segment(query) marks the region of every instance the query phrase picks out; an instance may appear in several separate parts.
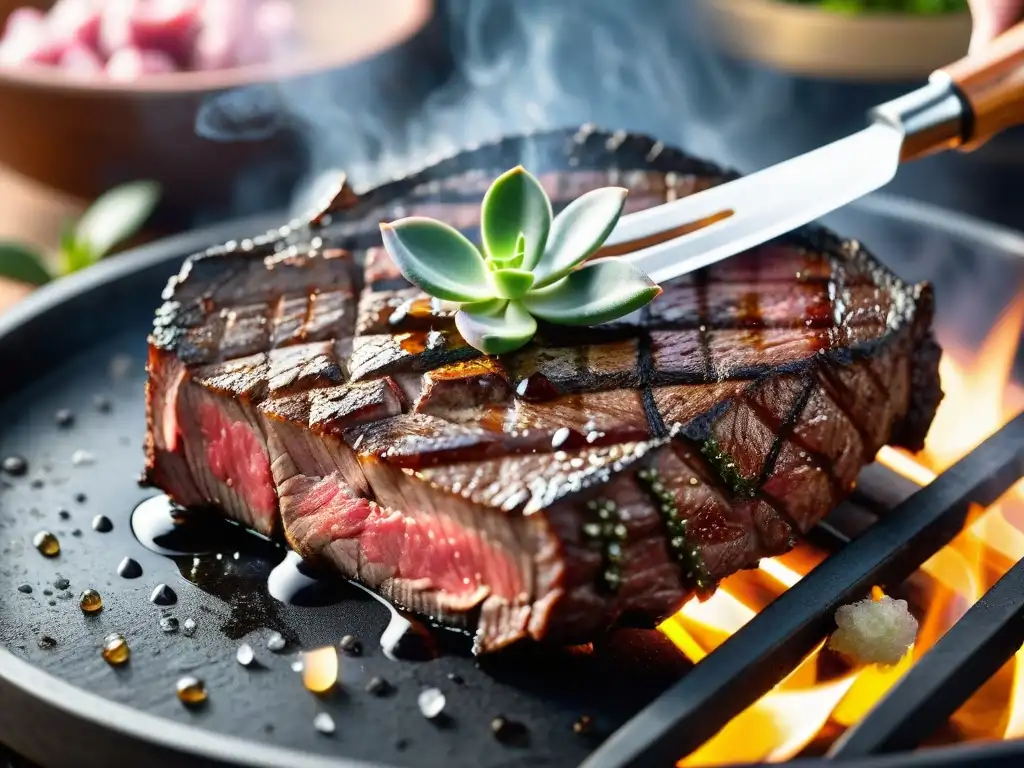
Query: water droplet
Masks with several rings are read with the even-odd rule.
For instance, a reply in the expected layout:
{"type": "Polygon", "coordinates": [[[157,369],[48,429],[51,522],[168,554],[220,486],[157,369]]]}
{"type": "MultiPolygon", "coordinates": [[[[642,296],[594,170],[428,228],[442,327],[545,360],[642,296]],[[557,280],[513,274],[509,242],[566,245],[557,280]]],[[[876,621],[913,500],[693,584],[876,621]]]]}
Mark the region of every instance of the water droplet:
{"type": "Polygon", "coordinates": [[[74,422],[74,415],[71,410],[65,408],[57,411],[54,416],[54,420],[58,427],[66,428],[71,426],[74,422]]]}
{"type": "Polygon", "coordinates": [[[359,640],[351,635],[346,635],[341,638],[339,646],[343,652],[349,655],[358,656],[362,654],[362,646],[359,640]]]}
{"type": "Polygon", "coordinates": [[[143,569],[139,563],[130,557],[124,557],[117,567],[117,574],[121,577],[127,579],[135,579],[141,577],[143,573],[143,569]]]}
{"type": "Polygon", "coordinates": [[[324,693],[331,690],[337,682],[339,670],[339,658],[336,650],[332,645],[306,652],[301,654],[303,683],[307,689],[315,693],[324,693]]]}
{"type": "Polygon", "coordinates": [[[108,663],[114,666],[119,666],[124,664],[130,659],[130,649],[126,640],[120,633],[111,633],[104,639],[102,647],[102,656],[108,663]]]}
{"type": "Polygon", "coordinates": [[[196,630],[196,623],[193,619],[189,618],[184,623],[182,629],[184,635],[190,637],[194,635],[196,630]]]}
{"type": "Polygon", "coordinates": [[[366,692],[376,696],[384,696],[391,692],[391,685],[383,678],[379,676],[373,676],[367,683],[365,687],[366,692]]]}
{"type": "Polygon", "coordinates": [[[286,604],[307,607],[323,607],[338,603],[343,597],[343,584],[333,579],[318,579],[295,551],[289,551],[284,558],[270,573],[267,583],[268,593],[274,598],[286,604]]]}
{"type": "Polygon", "coordinates": [[[284,650],[286,646],[287,642],[283,636],[277,631],[271,633],[267,640],[266,645],[269,650],[276,653],[284,650]]]}
{"type": "Polygon", "coordinates": [[[573,732],[582,735],[590,733],[592,729],[592,719],[586,715],[581,715],[573,724],[573,732]]]}
{"type": "Polygon", "coordinates": [[[423,716],[429,719],[434,719],[442,714],[446,704],[446,699],[443,693],[437,688],[429,688],[422,691],[419,695],[417,700],[418,706],[423,716]]]}
{"type": "Polygon", "coordinates": [[[90,589],[86,589],[81,593],[80,600],[80,607],[83,612],[89,614],[95,613],[99,611],[103,608],[103,603],[101,595],[96,590],[90,589]]]}
{"type": "Polygon", "coordinates": [[[313,725],[316,730],[322,734],[327,735],[334,734],[336,729],[335,723],[332,717],[328,713],[321,712],[313,719],[313,725]]]}
{"type": "Polygon", "coordinates": [[[54,582],[54,586],[59,590],[67,590],[70,586],[70,581],[66,578],[62,577],[58,577],[54,582]]]}
{"type": "Polygon", "coordinates": [[[42,635],[37,639],[37,644],[40,649],[48,650],[56,647],[57,641],[53,637],[46,635],[42,635]]]}
{"type": "Polygon", "coordinates": [[[62,520],[70,520],[71,514],[69,510],[62,508],[58,510],[58,517],[62,520]]]}
{"type": "Polygon", "coordinates": [[[112,531],[114,526],[111,520],[104,515],[98,515],[93,518],[92,527],[96,532],[105,533],[112,531]]]}
{"type": "Polygon", "coordinates": [[[56,557],[60,552],[60,543],[56,536],[48,531],[41,531],[33,538],[33,544],[40,553],[47,557],[56,557]]]}
{"type": "Polygon", "coordinates": [[[291,670],[296,673],[301,673],[304,667],[303,663],[301,659],[297,659],[291,663],[291,670]]]}
{"type": "Polygon", "coordinates": [[[551,446],[554,450],[559,448],[570,438],[570,431],[568,427],[559,427],[553,434],[551,441],[551,446]]]}
{"type": "Polygon", "coordinates": [[[28,463],[23,457],[17,456],[8,456],[0,463],[0,467],[6,473],[11,476],[16,477],[24,476],[28,471],[28,463]]]}
{"type": "Polygon", "coordinates": [[[76,528],[71,531],[72,536],[77,538],[82,536],[82,532],[80,529],[76,528]]]}
{"type": "Polygon", "coordinates": [[[495,738],[500,742],[507,744],[518,744],[524,742],[528,735],[528,731],[523,724],[507,718],[503,716],[497,716],[491,720],[491,731],[495,738]]]}
{"type": "Polygon", "coordinates": [[[80,492],[75,494],[74,499],[77,503],[84,504],[87,500],[87,496],[84,492],[80,492]]]}
{"type": "Polygon", "coordinates": [[[456,673],[448,673],[447,678],[452,682],[457,685],[463,685],[465,681],[463,677],[456,673]]]}
{"type": "Polygon", "coordinates": [[[179,621],[174,617],[164,617],[160,619],[160,626],[163,632],[168,633],[168,634],[177,632],[179,628],[179,621]]]}
{"type": "Polygon", "coordinates": [[[23,584],[18,587],[18,591],[25,594],[30,594],[34,591],[30,584],[23,584]]]}
{"type": "Polygon", "coordinates": [[[110,400],[102,395],[97,395],[93,400],[94,408],[101,413],[108,413],[111,411],[112,407],[110,400]]]}
{"type": "Polygon", "coordinates": [[[177,596],[173,589],[165,584],[160,584],[151,592],[150,601],[154,604],[160,606],[167,606],[174,605],[177,601],[177,596]]]}
{"type": "Polygon", "coordinates": [[[95,455],[88,451],[80,449],[73,452],[71,460],[73,466],[89,466],[95,463],[96,460],[95,455]]]}
{"type": "Polygon", "coordinates": [[[253,664],[255,660],[255,654],[250,644],[244,643],[239,646],[236,652],[236,660],[243,666],[247,667],[253,664]]]}
{"type": "Polygon", "coordinates": [[[199,706],[205,703],[208,697],[207,690],[205,684],[201,679],[191,676],[181,677],[177,682],[176,687],[177,696],[181,702],[190,707],[199,706]]]}

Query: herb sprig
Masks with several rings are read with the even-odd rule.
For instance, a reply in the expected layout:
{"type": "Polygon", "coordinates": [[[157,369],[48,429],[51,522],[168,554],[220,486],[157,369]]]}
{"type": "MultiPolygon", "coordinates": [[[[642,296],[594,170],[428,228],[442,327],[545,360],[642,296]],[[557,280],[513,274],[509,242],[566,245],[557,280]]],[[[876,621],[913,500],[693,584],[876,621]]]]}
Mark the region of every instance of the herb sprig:
{"type": "Polygon", "coordinates": [[[488,355],[510,352],[530,342],[537,330],[537,319],[561,325],[595,325],[621,318],[652,301],[662,291],[646,274],[625,260],[613,258],[590,259],[612,232],[622,212],[627,190],[616,186],[592,190],[568,205],[558,216],[553,216],[551,202],[538,180],[520,166],[501,174],[488,190],[482,202],[480,231],[483,251],[450,225],[425,217],[410,217],[380,225],[385,247],[406,279],[433,297],[459,305],[455,323],[466,342],[488,355]]]}

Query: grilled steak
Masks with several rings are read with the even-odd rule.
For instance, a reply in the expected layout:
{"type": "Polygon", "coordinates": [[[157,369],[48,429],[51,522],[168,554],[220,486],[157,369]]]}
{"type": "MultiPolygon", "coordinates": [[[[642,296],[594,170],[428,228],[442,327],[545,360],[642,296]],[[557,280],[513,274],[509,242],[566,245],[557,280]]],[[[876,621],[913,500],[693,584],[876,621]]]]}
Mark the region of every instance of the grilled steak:
{"type": "Polygon", "coordinates": [[[583,642],[617,623],[650,625],[672,613],[693,593],[709,594],[721,578],[786,550],[850,491],[861,468],[884,443],[919,449],[940,398],[929,286],[903,284],[858,245],[816,228],[806,229],[669,284],[636,324],[620,323],[594,328],[542,327],[534,343],[508,356],[484,357],[460,339],[451,316],[404,281],[380,246],[378,221],[416,214],[442,218],[474,236],[480,199],[493,177],[526,157],[558,208],[590,189],[615,183],[631,189],[626,211],[640,209],[720,183],[731,174],[648,139],[586,130],[515,138],[469,151],[360,196],[346,189],[313,224],[193,255],[167,287],[150,342],[148,401],[148,480],[186,507],[211,507],[266,535],[282,535],[302,556],[357,579],[402,606],[476,632],[480,650],[493,650],[525,637],[563,642],[583,642]]]}

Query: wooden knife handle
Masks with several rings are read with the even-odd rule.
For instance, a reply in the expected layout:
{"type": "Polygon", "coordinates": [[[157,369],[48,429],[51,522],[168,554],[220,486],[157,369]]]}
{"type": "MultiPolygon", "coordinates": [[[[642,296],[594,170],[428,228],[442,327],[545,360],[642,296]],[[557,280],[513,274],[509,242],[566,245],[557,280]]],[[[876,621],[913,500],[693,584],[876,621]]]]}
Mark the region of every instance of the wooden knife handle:
{"type": "Polygon", "coordinates": [[[969,150],[975,148],[1005,129],[1024,123],[1024,22],[1021,22],[989,43],[986,47],[942,69],[953,81],[972,110],[973,118],[963,148],[969,150]]]}

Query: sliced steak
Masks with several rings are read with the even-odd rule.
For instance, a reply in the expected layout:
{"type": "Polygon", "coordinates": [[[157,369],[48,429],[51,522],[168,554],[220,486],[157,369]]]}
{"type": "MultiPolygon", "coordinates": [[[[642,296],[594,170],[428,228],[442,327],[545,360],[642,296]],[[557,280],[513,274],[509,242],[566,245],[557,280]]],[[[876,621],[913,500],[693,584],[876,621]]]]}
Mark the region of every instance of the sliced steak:
{"type": "Polygon", "coordinates": [[[460,154],[418,173],[357,196],[349,190],[309,228],[232,244],[192,257],[169,285],[151,337],[148,394],[148,479],[186,506],[211,506],[266,535],[283,535],[302,556],[358,580],[405,607],[476,632],[480,650],[493,650],[525,637],[582,643],[617,623],[651,626],[673,612],[693,593],[709,594],[721,578],[786,550],[850,491],[860,470],[886,442],[919,449],[940,398],[929,286],[904,284],[856,244],[811,227],[669,284],[636,325],[621,323],[586,329],[543,326],[531,345],[502,357],[483,357],[460,338],[449,313],[403,280],[380,245],[377,221],[411,214],[441,217],[474,236],[481,197],[491,179],[529,151],[557,208],[599,185],[625,184],[633,210],[692,193],[729,178],[730,174],[645,138],[584,131],[511,139],[460,154]]]}

